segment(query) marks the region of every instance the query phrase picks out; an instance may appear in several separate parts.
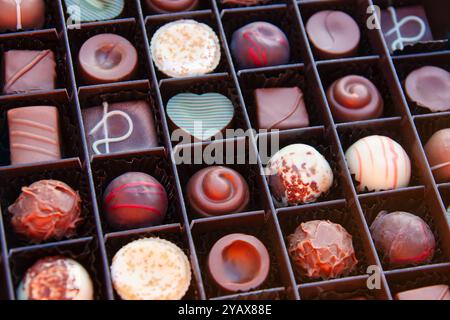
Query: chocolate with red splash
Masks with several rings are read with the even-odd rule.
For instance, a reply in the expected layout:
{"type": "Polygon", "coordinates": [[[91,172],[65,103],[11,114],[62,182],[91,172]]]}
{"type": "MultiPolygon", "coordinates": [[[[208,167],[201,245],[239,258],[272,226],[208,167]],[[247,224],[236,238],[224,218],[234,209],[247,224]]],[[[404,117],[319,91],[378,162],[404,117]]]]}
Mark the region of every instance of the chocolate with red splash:
{"type": "Polygon", "coordinates": [[[109,184],[104,193],[103,208],[106,215],[106,219],[113,228],[119,230],[148,227],[161,224],[165,217],[168,206],[168,200],[166,191],[159,181],[147,174],[136,172],[129,172],[118,177],[109,184]]]}
{"type": "Polygon", "coordinates": [[[302,144],[294,144],[286,147],[275,154],[270,160],[267,166],[267,172],[269,183],[274,200],[277,205],[283,207],[315,202],[320,196],[329,191],[333,184],[334,179],[332,169],[327,161],[317,150],[310,146],[302,144]]]}
{"type": "Polygon", "coordinates": [[[380,212],[370,228],[373,240],[384,262],[390,266],[396,267],[421,264],[429,262],[432,260],[435,250],[436,242],[433,234],[430,228],[424,220],[417,216],[410,213],[401,211],[389,213],[385,211],[380,212]]]}
{"type": "Polygon", "coordinates": [[[287,64],[290,60],[290,46],[288,38],[282,30],[273,24],[265,22],[253,22],[248,24],[234,32],[231,44],[231,51],[237,63],[240,68],[255,68],[279,65],[287,64]]]}

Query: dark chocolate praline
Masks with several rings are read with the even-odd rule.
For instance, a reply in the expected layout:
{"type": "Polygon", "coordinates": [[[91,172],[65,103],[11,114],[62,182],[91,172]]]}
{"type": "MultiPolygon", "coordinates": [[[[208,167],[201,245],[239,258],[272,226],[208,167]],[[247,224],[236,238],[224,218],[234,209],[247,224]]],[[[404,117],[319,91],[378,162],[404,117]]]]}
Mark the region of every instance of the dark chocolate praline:
{"type": "Polygon", "coordinates": [[[80,49],[78,57],[78,61],[81,75],[85,82],[92,84],[99,84],[111,82],[115,82],[128,80],[132,78],[137,70],[138,60],[138,56],[137,51],[133,45],[128,40],[121,36],[109,33],[105,33],[94,36],[87,40],[80,49]]]}
{"type": "Polygon", "coordinates": [[[117,230],[140,228],[153,226],[161,224],[166,215],[168,204],[168,200],[166,191],[163,185],[153,177],[147,174],[138,172],[129,172],[118,177],[109,184],[104,193],[103,204],[103,209],[105,212],[106,218],[111,227],[117,230]]]}
{"type": "Polygon", "coordinates": [[[368,79],[364,77],[356,75],[349,75],[335,81],[329,88],[327,92],[327,96],[330,107],[334,117],[337,121],[344,122],[349,122],[366,120],[378,118],[383,114],[384,106],[383,98],[375,85],[368,79]]]}
{"type": "Polygon", "coordinates": [[[190,180],[187,186],[187,199],[194,213],[205,217],[212,216],[243,212],[248,207],[250,197],[248,184],[242,176],[236,171],[232,169],[220,166],[212,166],[204,169],[196,173],[190,180]]]}
{"type": "Polygon", "coordinates": [[[266,279],[268,275],[270,267],[270,259],[268,251],[264,244],[254,236],[236,233],[225,236],[216,242],[210,251],[207,264],[209,273],[214,282],[225,292],[246,292],[258,288],[266,279]]]}
{"type": "Polygon", "coordinates": [[[199,4],[199,0],[146,0],[147,5],[149,9],[155,12],[160,13],[169,13],[193,10],[197,8],[199,4]]]}
{"type": "Polygon", "coordinates": [[[234,32],[232,37],[231,48],[232,53],[236,61],[240,68],[255,68],[287,64],[290,60],[290,46],[289,41],[285,33],[278,27],[270,23],[260,21],[248,24],[234,32]]]}

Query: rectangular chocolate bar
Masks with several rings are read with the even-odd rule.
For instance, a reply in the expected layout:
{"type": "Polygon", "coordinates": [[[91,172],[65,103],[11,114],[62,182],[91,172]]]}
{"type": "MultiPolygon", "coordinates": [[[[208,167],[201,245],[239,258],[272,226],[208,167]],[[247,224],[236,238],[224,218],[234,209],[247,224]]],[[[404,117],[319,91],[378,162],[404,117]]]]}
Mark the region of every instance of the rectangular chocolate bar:
{"type": "Polygon", "coordinates": [[[61,159],[58,109],[53,106],[31,106],[19,108],[9,110],[7,114],[8,119],[11,162],[12,165],[32,163],[49,161],[61,159]]]}

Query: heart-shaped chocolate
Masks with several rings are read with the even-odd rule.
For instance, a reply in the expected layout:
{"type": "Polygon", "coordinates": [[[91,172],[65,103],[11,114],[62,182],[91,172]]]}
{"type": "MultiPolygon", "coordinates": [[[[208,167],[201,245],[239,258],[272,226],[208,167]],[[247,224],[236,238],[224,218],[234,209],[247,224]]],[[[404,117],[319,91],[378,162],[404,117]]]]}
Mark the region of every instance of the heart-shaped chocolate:
{"type": "Polygon", "coordinates": [[[221,94],[215,93],[208,93],[200,95],[191,93],[181,93],[171,98],[167,105],[167,113],[174,127],[182,129],[197,140],[201,141],[205,141],[209,140],[230,126],[234,116],[234,107],[232,103],[228,98],[221,94]]]}

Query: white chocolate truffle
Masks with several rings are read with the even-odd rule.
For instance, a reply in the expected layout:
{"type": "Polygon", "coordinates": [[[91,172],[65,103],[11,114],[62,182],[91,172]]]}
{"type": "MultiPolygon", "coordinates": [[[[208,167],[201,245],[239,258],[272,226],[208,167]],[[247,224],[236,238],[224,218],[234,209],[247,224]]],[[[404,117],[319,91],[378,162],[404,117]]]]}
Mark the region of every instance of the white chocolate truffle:
{"type": "Polygon", "coordinates": [[[411,164],[410,159],[404,149],[395,141],[388,137],[375,135],[366,137],[358,141],[349,148],[346,153],[347,163],[351,173],[355,178],[358,183],[357,190],[361,192],[367,188],[370,191],[376,191],[396,189],[409,186],[411,176],[411,164]]]}
{"type": "Polygon", "coordinates": [[[332,187],[334,179],[332,169],[327,161],[317,150],[310,146],[303,144],[294,144],[286,147],[275,154],[270,160],[267,166],[266,171],[274,200],[278,206],[287,206],[303,204],[315,202],[320,196],[328,191],[332,187]]]}
{"type": "Polygon", "coordinates": [[[92,281],[87,271],[81,264],[74,260],[68,258],[58,257],[48,257],[37,261],[32,267],[28,269],[24,277],[17,290],[17,298],[20,300],[94,300],[94,291],[92,281]]]}
{"type": "Polygon", "coordinates": [[[219,64],[221,55],[220,43],[216,34],[213,29],[204,23],[200,23],[194,20],[178,20],[167,24],[158,29],[152,38],[150,48],[153,60],[158,69],[163,73],[171,77],[185,77],[203,75],[211,72],[215,70],[219,64]]]}
{"type": "Polygon", "coordinates": [[[111,274],[114,287],[121,298],[125,300],[179,300],[183,298],[188,290],[191,280],[191,270],[189,260],[183,251],[177,246],[171,242],[157,238],[146,238],[131,242],[119,250],[114,257],[111,266],[111,274]]]}

